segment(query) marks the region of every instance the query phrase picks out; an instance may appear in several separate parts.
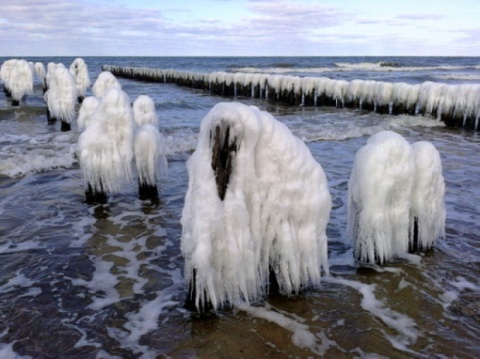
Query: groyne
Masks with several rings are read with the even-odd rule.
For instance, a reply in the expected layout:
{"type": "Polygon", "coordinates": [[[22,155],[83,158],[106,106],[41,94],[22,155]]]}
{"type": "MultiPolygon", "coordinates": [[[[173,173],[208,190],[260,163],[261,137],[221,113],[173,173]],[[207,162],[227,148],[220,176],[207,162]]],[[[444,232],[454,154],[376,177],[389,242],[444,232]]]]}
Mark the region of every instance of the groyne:
{"type": "Polygon", "coordinates": [[[440,120],[450,127],[460,127],[477,130],[479,126],[480,110],[480,84],[466,84],[454,85],[427,81],[420,84],[396,83],[358,79],[350,81],[332,79],[325,77],[303,77],[288,75],[278,75],[236,72],[232,73],[219,71],[208,73],[189,72],[170,69],[158,69],[138,67],[121,67],[110,65],[102,65],[102,71],[109,71],[116,76],[142,81],[165,83],[174,83],[178,85],[207,91],[213,95],[225,96],[262,98],[280,102],[290,105],[343,107],[385,114],[398,115],[402,114],[426,116],[436,120],[440,120]]]}

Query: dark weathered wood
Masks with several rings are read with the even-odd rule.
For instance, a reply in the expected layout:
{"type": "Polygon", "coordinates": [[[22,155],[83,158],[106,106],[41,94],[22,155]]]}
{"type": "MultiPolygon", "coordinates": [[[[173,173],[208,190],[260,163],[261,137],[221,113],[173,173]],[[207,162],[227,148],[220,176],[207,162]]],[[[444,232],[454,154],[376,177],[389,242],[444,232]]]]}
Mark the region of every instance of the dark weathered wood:
{"type": "Polygon", "coordinates": [[[66,122],[63,120],[61,120],[61,130],[62,132],[66,132],[71,130],[71,124],[66,122]]]}
{"type": "Polygon", "coordinates": [[[138,183],[139,194],[139,198],[142,200],[158,200],[159,196],[157,187],[154,183],[153,185],[145,183],[139,180],[138,183]]]}
{"type": "Polygon", "coordinates": [[[215,133],[212,139],[213,143],[212,150],[212,161],[211,165],[215,175],[217,190],[219,197],[222,201],[224,200],[232,169],[232,158],[235,154],[237,149],[236,140],[235,138],[230,144],[230,128],[227,126],[223,142],[221,138],[221,129],[219,125],[215,129],[215,133]]]}
{"type": "Polygon", "coordinates": [[[107,201],[107,197],[106,193],[102,190],[94,190],[90,183],[89,183],[87,187],[87,190],[85,191],[86,203],[91,204],[105,204],[107,201]]]}

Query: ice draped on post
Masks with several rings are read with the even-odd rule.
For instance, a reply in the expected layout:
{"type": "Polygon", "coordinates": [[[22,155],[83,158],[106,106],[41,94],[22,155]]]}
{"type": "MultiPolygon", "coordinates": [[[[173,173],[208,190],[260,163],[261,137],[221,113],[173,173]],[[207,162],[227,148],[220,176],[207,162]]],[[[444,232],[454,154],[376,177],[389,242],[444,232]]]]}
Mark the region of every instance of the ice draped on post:
{"type": "Polygon", "coordinates": [[[48,108],[53,118],[59,119],[68,124],[71,124],[76,115],[75,110],[75,105],[77,100],[75,79],[69,71],[63,64],[58,64],[55,66],[50,68],[48,72],[48,89],[46,96],[48,108]]]}
{"type": "Polygon", "coordinates": [[[83,101],[83,99],[86,95],[87,90],[91,83],[88,71],[88,66],[82,58],[76,58],[72,63],[69,68],[70,71],[75,80],[77,97],[83,101]]]}
{"type": "Polygon", "coordinates": [[[34,71],[28,62],[22,59],[11,59],[4,62],[0,68],[0,79],[3,83],[4,87],[9,93],[13,100],[17,102],[17,104],[22,100],[23,96],[28,95],[33,93],[34,71]]]}
{"type": "Polygon", "coordinates": [[[133,158],[133,144],[134,128],[133,113],[128,95],[120,89],[114,87],[109,90],[100,101],[93,113],[89,124],[79,137],[77,151],[80,164],[86,184],[91,186],[94,191],[109,193],[118,192],[125,183],[131,181],[132,175],[131,166],[133,158]]]}
{"type": "Polygon", "coordinates": [[[258,108],[237,103],[220,103],[213,108],[202,121],[196,150],[188,161],[189,185],[185,200],[181,222],[183,228],[181,248],[185,258],[185,275],[187,283],[195,285],[195,303],[198,309],[210,301],[215,309],[227,301],[235,303],[241,300],[254,301],[268,292],[269,268],[275,272],[281,294],[290,294],[306,285],[319,283],[322,271],[329,274],[326,230],[331,208],[331,198],[323,169],[314,159],[306,145],[300,140],[293,136],[286,126],[258,108]],[[219,195],[212,157],[217,135],[221,143],[230,149],[230,173],[223,200],[219,195]]]}
{"type": "Polygon", "coordinates": [[[409,143],[400,135],[391,131],[383,131],[373,136],[368,140],[366,145],[357,152],[348,185],[348,231],[350,238],[354,238],[354,255],[361,262],[378,262],[383,263],[396,256],[408,252],[409,224],[409,215],[413,182],[414,167],[414,153],[409,143]]]}
{"type": "Polygon", "coordinates": [[[155,186],[158,178],[167,173],[168,164],[165,155],[165,150],[164,139],[158,129],[159,120],[156,112],[154,100],[146,95],[139,95],[133,104],[134,121],[137,126],[134,138],[134,156],[140,185],[155,186]]]}
{"type": "Polygon", "coordinates": [[[348,234],[354,243],[354,256],[361,263],[377,263],[382,264],[396,257],[403,257],[409,250],[414,252],[430,249],[438,238],[443,238],[445,234],[445,216],[444,197],[445,189],[440,156],[433,144],[423,141],[411,145],[400,135],[391,131],[382,131],[372,136],[362,148],[357,152],[348,185],[348,216],[347,220],[348,234]]]}

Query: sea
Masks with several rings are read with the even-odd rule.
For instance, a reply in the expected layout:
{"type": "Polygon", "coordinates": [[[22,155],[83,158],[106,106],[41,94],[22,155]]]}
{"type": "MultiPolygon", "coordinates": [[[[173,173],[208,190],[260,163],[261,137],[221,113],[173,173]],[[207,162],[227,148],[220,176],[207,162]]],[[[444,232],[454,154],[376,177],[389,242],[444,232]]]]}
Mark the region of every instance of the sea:
{"type": "MultiPolygon", "coordinates": [[[[0,92],[0,358],[375,358],[478,358],[480,354],[480,137],[477,131],[446,127],[437,118],[402,115],[396,116],[343,108],[286,105],[273,100],[245,97],[220,97],[206,91],[167,83],[152,83],[118,78],[132,102],[140,95],[148,95],[154,100],[167,150],[168,174],[158,181],[159,201],[139,200],[135,181],[109,197],[106,204],[91,205],[85,202],[85,186],[75,151],[80,132],[75,121],[70,132],[60,132],[60,123],[48,123],[40,80],[36,77],[33,95],[29,95],[16,107],[0,92]],[[184,260],[180,248],[182,229],[180,222],[188,180],[186,162],[195,150],[201,121],[216,103],[234,101],[256,106],[283,122],[295,136],[304,141],[325,172],[334,204],[327,229],[330,273],[319,285],[288,296],[272,295],[248,307],[224,307],[203,317],[184,308],[187,291],[184,279],[184,260]],[[348,182],[357,151],[375,134],[383,130],[397,131],[411,143],[424,140],[434,144],[441,156],[446,189],[446,236],[428,253],[395,260],[376,268],[362,268],[353,261],[352,241],[346,231],[348,182]]],[[[450,84],[480,84],[480,58],[472,57],[84,57],[93,84],[105,65],[142,67],[204,73],[216,71],[315,76],[348,80],[358,79],[419,84],[428,81],[450,84]]],[[[27,61],[70,65],[75,57],[24,57],[27,61]]]]}

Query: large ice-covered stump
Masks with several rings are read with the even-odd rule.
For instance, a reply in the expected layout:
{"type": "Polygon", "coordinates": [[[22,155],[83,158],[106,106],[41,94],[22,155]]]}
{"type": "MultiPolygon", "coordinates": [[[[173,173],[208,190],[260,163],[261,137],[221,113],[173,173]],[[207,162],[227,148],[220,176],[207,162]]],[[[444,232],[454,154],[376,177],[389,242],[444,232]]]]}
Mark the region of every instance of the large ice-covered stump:
{"type": "Polygon", "coordinates": [[[209,305],[216,309],[228,303],[233,304],[240,301],[256,301],[268,294],[270,276],[273,271],[280,293],[287,295],[309,285],[318,285],[322,272],[329,274],[326,230],[331,208],[331,199],[325,174],[320,164],[316,162],[306,145],[289,131],[287,127],[256,107],[233,103],[220,103],[214,107],[202,121],[197,148],[187,163],[189,182],[181,222],[183,228],[181,246],[185,259],[185,278],[189,288],[187,303],[201,312],[209,305]]]}
{"type": "Polygon", "coordinates": [[[347,220],[348,234],[353,241],[355,259],[362,264],[382,264],[395,257],[408,252],[409,234],[409,218],[413,185],[413,177],[415,169],[414,154],[411,145],[400,135],[391,131],[383,131],[372,136],[362,148],[357,152],[348,185],[348,216],[347,220]]]}

